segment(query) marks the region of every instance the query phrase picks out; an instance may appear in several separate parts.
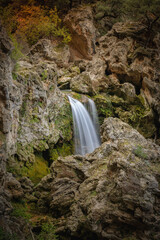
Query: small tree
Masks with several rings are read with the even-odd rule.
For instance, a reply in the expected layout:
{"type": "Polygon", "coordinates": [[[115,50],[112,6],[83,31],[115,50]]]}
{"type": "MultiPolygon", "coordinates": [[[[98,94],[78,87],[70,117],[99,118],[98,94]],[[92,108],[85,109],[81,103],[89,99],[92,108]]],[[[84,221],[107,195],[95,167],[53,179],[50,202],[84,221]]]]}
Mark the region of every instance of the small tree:
{"type": "Polygon", "coordinates": [[[132,16],[132,18],[137,19],[143,19],[146,25],[147,29],[148,37],[147,36],[146,46],[147,46],[150,40],[152,31],[155,24],[160,18],[160,0],[124,0],[123,4],[124,10],[126,14],[132,16]]]}

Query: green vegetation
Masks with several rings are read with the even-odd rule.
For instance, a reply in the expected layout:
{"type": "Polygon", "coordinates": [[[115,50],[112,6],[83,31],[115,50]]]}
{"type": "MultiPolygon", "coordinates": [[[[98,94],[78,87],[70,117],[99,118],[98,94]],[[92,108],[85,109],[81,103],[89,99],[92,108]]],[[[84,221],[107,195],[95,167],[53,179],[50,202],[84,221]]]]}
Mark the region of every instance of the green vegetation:
{"type": "Polygon", "coordinates": [[[57,9],[56,7],[52,8],[46,8],[39,5],[35,5],[33,1],[27,1],[23,4],[17,1],[7,5],[9,6],[0,8],[0,13],[2,17],[2,22],[6,27],[8,32],[11,37],[15,50],[13,50],[12,56],[16,61],[22,56],[19,46],[17,42],[16,37],[17,36],[22,39],[27,41],[30,46],[36,43],[39,39],[44,38],[53,38],[60,39],[64,43],[68,43],[71,41],[71,37],[66,28],[62,25],[61,20],[58,15],[57,9]]]}
{"type": "Polygon", "coordinates": [[[38,235],[37,240],[47,240],[45,239],[50,240],[58,240],[58,237],[55,232],[55,228],[53,224],[51,223],[44,223],[43,222],[42,227],[40,234],[38,235]]]}
{"type": "Polygon", "coordinates": [[[11,235],[11,234],[6,232],[6,230],[5,232],[1,226],[0,228],[0,240],[20,240],[16,234],[11,235]]]}
{"type": "Polygon", "coordinates": [[[137,146],[136,147],[133,151],[133,152],[136,156],[140,158],[145,159],[147,158],[147,155],[144,151],[142,146],[139,145],[137,146]]]}
{"type": "Polygon", "coordinates": [[[21,201],[22,202],[14,202],[12,203],[13,209],[12,213],[10,214],[13,216],[17,217],[21,217],[27,221],[29,221],[30,217],[31,219],[31,214],[27,211],[29,211],[27,207],[27,204],[25,202],[21,201]]]}
{"type": "Polygon", "coordinates": [[[27,175],[31,180],[34,184],[37,184],[42,178],[48,174],[49,174],[49,172],[48,163],[44,160],[42,156],[38,155],[36,155],[34,164],[28,168],[27,173],[27,175]]]}
{"type": "Polygon", "coordinates": [[[20,117],[24,117],[26,113],[27,105],[27,101],[26,97],[23,101],[23,102],[19,111],[20,113],[20,117]]]}
{"type": "Polygon", "coordinates": [[[115,95],[101,94],[97,94],[99,95],[94,96],[94,100],[97,107],[99,117],[99,121],[101,125],[102,124],[105,118],[112,117],[117,117],[121,119],[123,121],[131,125],[132,127],[137,129],[141,134],[147,138],[152,137],[153,137],[156,131],[156,127],[155,127],[153,114],[150,108],[146,102],[143,96],[141,95],[136,96],[134,101],[132,102],[128,101],[124,94],[123,98],[115,95]]]}
{"type": "MultiPolygon", "coordinates": [[[[17,40],[15,36],[10,34],[10,38],[11,38],[14,49],[12,51],[11,55],[12,61],[13,59],[16,63],[20,58],[24,57],[24,54],[22,53],[22,49],[21,45],[17,42],[17,40]]],[[[15,65],[14,70],[15,71],[17,71],[18,67],[18,65],[15,65]]]]}
{"type": "Polygon", "coordinates": [[[113,17],[111,18],[116,18],[120,16],[122,11],[123,6],[122,3],[123,5],[123,0],[112,0],[110,1],[98,1],[97,4],[96,8],[97,14],[96,13],[95,17],[97,20],[102,18],[106,16],[113,17]]]}
{"type": "Polygon", "coordinates": [[[73,145],[71,140],[70,143],[63,143],[62,145],[58,145],[54,147],[55,148],[49,150],[49,155],[51,163],[52,162],[58,159],[59,156],[66,157],[66,156],[74,154],[73,153],[73,145]]]}
{"type": "MultiPolygon", "coordinates": [[[[10,172],[11,172],[18,177],[20,177],[25,176],[30,178],[32,182],[36,185],[40,180],[50,172],[49,170],[48,163],[43,157],[41,153],[35,155],[34,152],[33,147],[29,146],[25,146],[25,148],[20,145],[18,148],[17,154],[13,160],[13,158],[9,161],[8,162],[7,170],[10,172]]],[[[43,149],[43,146],[39,146],[39,148],[42,147],[43,149]]]]}
{"type": "Polygon", "coordinates": [[[100,124],[102,124],[104,120],[104,118],[111,117],[112,117],[114,113],[113,112],[113,108],[111,100],[109,96],[105,95],[99,95],[101,94],[97,95],[94,98],[95,103],[98,111],[99,119],[100,124]]]}
{"type": "Polygon", "coordinates": [[[44,70],[41,75],[41,80],[44,81],[47,79],[48,75],[48,74],[47,70],[44,70]]]}
{"type": "MultiPolygon", "coordinates": [[[[152,35],[153,29],[156,25],[156,24],[160,19],[160,0],[140,0],[142,1],[136,0],[100,0],[102,1],[98,1],[95,8],[96,12],[95,16],[96,20],[100,22],[103,21],[104,16],[105,17],[109,17],[110,18],[109,22],[110,28],[115,22],[122,21],[126,21],[124,20],[129,19],[132,21],[139,21],[143,22],[144,26],[146,26],[146,38],[145,47],[149,44],[152,35]]],[[[104,29],[100,29],[102,35],[106,33],[105,28],[104,29]]]]}
{"type": "MultiPolygon", "coordinates": [[[[67,104],[65,104],[59,109],[57,109],[57,113],[55,117],[55,126],[58,131],[60,131],[60,136],[66,141],[70,141],[72,138],[72,115],[70,105],[68,99],[67,100],[67,104]]],[[[55,111],[56,113],[56,109],[55,108],[55,111]]],[[[56,108],[56,106],[54,107],[56,108]]]]}
{"type": "Polygon", "coordinates": [[[159,19],[160,15],[160,4],[159,0],[140,0],[142,1],[136,0],[100,0],[102,1],[98,1],[97,4],[96,8],[97,12],[96,18],[98,19],[105,16],[109,16],[114,18],[121,17],[121,18],[125,16],[129,17],[133,19],[138,19],[142,17],[148,19],[146,20],[151,21],[150,24],[151,24],[159,19]]]}

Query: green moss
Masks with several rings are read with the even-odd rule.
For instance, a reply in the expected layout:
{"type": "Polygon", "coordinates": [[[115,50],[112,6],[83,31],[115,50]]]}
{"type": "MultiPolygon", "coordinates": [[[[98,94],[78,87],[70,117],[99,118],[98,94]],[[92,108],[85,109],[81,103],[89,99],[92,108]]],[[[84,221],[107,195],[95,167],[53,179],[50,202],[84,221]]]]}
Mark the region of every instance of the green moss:
{"type": "Polygon", "coordinates": [[[55,149],[50,149],[49,151],[50,161],[52,162],[58,159],[59,156],[65,157],[69,155],[72,155],[73,153],[73,145],[72,141],[69,143],[63,143],[62,145],[58,145],[53,148],[55,149]]]}
{"type": "Polygon", "coordinates": [[[44,105],[44,103],[40,102],[38,102],[38,106],[40,106],[42,108],[44,105]]]}
{"type": "Polygon", "coordinates": [[[68,141],[72,139],[72,115],[71,108],[68,100],[67,103],[68,104],[63,105],[63,107],[62,108],[58,110],[58,114],[55,117],[55,125],[56,129],[60,132],[60,136],[66,141],[68,141]]]}
{"type": "Polygon", "coordinates": [[[17,154],[12,158],[8,160],[7,169],[8,171],[13,173],[14,174],[18,177],[20,177],[25,176],[30,178],[34,184],[37,184],[41,179],[43,177],[49,173],[48,162],[46,162],[41,153],[47,149],[48,149],[48,145],[45,140],[40,140],[25,146],[22,146],[19,142],[17,145],[17,154]],[[35,154],[34,152],[35,150],[40,153],[39,154],[35,154]]]}
{"type": "Polygon", "coordinates": [[[28,176],[34,184],[36,184],[45,176],[49,173],[48,163],[45,161],[41,155],[36,155],[34,164],[29,168],[28,169],[27,174],[28,176]]]}
{"type": "Polygon", "coordinates": [[[24,99],[21,107],[19,111],[20,115],[20,117],[24,117],[26,113],[27,107],[27,101],[28,100],[24,99]]]}
{"type": "Polygon", "coordinates": [[[115,95],[114,96],[110,96],[111,104],[112,102],[113,107],[120,107],[118,106],[125,107],[126,105],[126,104],[125,100],[115,95]]]}
{"type": "Polygon", "coordinates": [[[142,95],[140,95],[136,96],[134,102],[131,103],[131,102],[115,95],[113,95],[99,94],[94,97],[94,100],[96,104],[98,112],[100,125],[101,123],[102,125],[104,118],[109,117],[117,117],[121,119],[123,121],[131,125],[132,127],[137,129],[144,137],[148,138],[153,137],[156,131],[156,127],[155,127],[153,114],[146,101],[142,95]]]}
{"type": "Polygon", "coordinates": [[[56,233],[55,234],[55,230],[56,230],[54,225],[51,223],[43,223],[41,227],[41,231],[39,235],[37,236],[37,240],[47,240],[45,239],[50,240],[54,240],[52,239],[57,240],[58,240],[58,237],[56,233]]]}
{"type": "Polygon", "coordinates": [[[11,214],[12,216],[17,217],[21,217],[26,220],[27,220],[28,222],[31,217],[31,215],[28,210],[27,205],[25,202],[12,202],[13,210],[11,214]]]}
{"type": "Polygon", "coordinates": [[[82,99],[82,95],[78,93],[74,92],[72,92],[73,99],[74,98],[78,100],[81,100],[82,99]]]}
{"type": "Polygon", "coordinates": [[[92,197],[96,196],[97,194],[97,192],[96,191],[92,191],[90,195],[92,197]]]}
{"type": "Polygon", "coordinates": [[[12,61],[13,59],[16,63],[20,58],[24,57],[24,54],[22,52],[22,47],[17,41],[16,37],[15,37],[12,35],[10,35],[11,41],[12,39],[12,45],[13,43],[14,49],[12,51],[11,55],[12,61]]]}
{"type": "Polygon", "coordinates": [[[32,119],[31,117],[30,122],[32,124],[41,122],[40,121],[40,119],[36,116],[32,116],[32,119]]]}
{"type": "Polygon", "coordinates": [[[47,143],[47,138],[46,140],[44,139],[42,140],[38,140],[31,144],[33,145],[31,146],[35,147],[33,148],[39,152],[42,152],[49,148],[48,144],[47,143]]]}
{"type": "Polygon", "coordinates": [[[28,144],[24,146],[21,145],[23,144],[17,143],[17,155],[19,160],[23,162],[34,162],[35,158],[34,154],[34,150],[32,144],[28,144]]]}
{"type": "Polygon", "coordinates": [[[134,103],[131,103],[126,100],[123,99],[116,96],[111,96],[111,101],[114,107],[114,116],[118,117],[123,121],[129,124],[134,128],[135,128],[145,137],[153,137],[156,130],[156,128],[154,124],[154,120],[153,115],[147,104],[144,99],[143,96],[140,95],[136,97],[134,103]]]}
{"type": "Polygon", "coordinates": [[[80,70],[78,66],[73,66],[71,69],[71,71],[76,73],[79,74],[80,74],[80,70]]]}
{"type": "Polygon", "coordinates": [[[47,70],[44,70],[41,74],[41,80],[44,81],[47,79],[48,75],[48,74],[47,70]]]}
{"type": "Polygon", "coordinates": [[[51,162],[57,160],[59,156],[57,149],[51,149],[49,153],[50,160],[51,162]]]}
{"type": "Polygon", "coordinates": [[[147,158],[147,155],[144,151],[142,146],[139,145],[137,146],[136,147],[133,151],[133,152],[136,156],[140,158],[145,159],[147,158]]]}
{"type": "Polygon", "coordinates": [[[96,95],[94,98],[94,99],[97,109],[99,117],[99,121],[101,125],[102,124],[104,119],[105,118],[109,117],[114,116],[113,109],[113,107],[109,96],[105,95],[96,95]]]}
{"type": "Polygon", "coordinates": [[[13,80],[17,80],[18,75],[16,74],[18,73],[12,72],[12,76],[13,80]]]}

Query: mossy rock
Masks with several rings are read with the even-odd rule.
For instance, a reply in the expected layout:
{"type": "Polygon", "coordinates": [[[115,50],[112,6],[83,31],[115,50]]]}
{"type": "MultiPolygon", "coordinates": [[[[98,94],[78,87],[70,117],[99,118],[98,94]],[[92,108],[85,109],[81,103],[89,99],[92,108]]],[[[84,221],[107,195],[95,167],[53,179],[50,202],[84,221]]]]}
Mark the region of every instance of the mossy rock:
{"type": "Polygon", "coordinates": [[[15,202],[16,201],[12,202],[13,210],[11,214],[11,216],[18,217],[20,217],[24,219],[28,222],[31,217],[31,213],[30,215],[29,210],[26,202],[22,200],[21,201],[15,202]]]}
{"type": "Polygon", "coordinates": [[[49,172],[48,162],[44,160],[44,158],[40,155],[36,155],[35,157],[35,161],[33,165],[29,168],[28,167],[27,175],[31,180],[34,184],[35,184],[39,183],[42,178],[48,174],[49,174],[50,170],[49,172]]]}
{"type": "Polygon", "coordinates": [[[72,129],[72,114],[71,109],[68,98],[67,100],[67,103],[63,105],[60,109],[57,110],[57,113],[54,120],[55,126],[55,127],[59,132],[60,137],[65,141],[67,141],[71,140],[73,136],[72,129]]]}
{"type": "Polygon", "coordinates": [[[24,177],[29,177],[31,181],[35,184],[36,184],[45,176],[50,172],[49,170],[48,163],[43,157],[41,153],[39,154],[34,155],[34,162],[31,163],[27,162],[22,162],[17,159],[17,156],[13,157],[12,157],[8,160],[7,167],[7,171],[12,173],[18,178],[24,177]]]}
{"type": "Polygon", "coordinates": [[[114,114],[115,116],[120,118],[123,121],[131,125],[132,127],[137,129],[144,137],[148,138],[153,137],[156,131],[156,128],[154,122],[154,116],[152,111],[148,105],[144,97],[141,95],[136,96],[134,102],[130,102],[114,95],[115,96],[110,96],[111,102],[114,108],[114,114]]]}
{"type": "Polygon", "coordinates": [[[96,95],[93,99],[95,102],[97,108],[99,119],[100,124],[102,124],[105,118],[110,117],[112,117],[114,115],[113,111],[113,107],[109,96],[105,95],[96,95]]]}
{"type": "Polygon", "coordinates": [[[72,155],[74,150],[73,149],[73,141],[68,142],[70,143],[63,143],[62,145],[58,145],[58,144],[52,149],[49,150],[50,161],[52,162],[58,159],[59,156],[65,157],[69,155],[72,155]]]}
{"type": "Polygon", "coordinates": [[[135,98],[133,102],[131,102],[126,99],[124,99],[115,95],[113,95],[99,94],[94,97],[94,100],[96,104],[98,112],[100,123],[101,125],[103,122],[104,118],[114,116],[112,117],[117,117],[121,119],[123,121],[129,124],[134,128],[138,130],[144,137],[149,138],[153,137],[156,131],[156,127],[154,121],[154,115],[151,109],[142,95],[135,96],[135,98]]]}
{"type": "Polygon", "coordinates": [[[35,161],[34,149],[33,148],[32,144],[28,144],[23,146],[21,143],[17,143],[17,156],[19,161],[24,162],[28,162],[30,163],[35,161]]]}

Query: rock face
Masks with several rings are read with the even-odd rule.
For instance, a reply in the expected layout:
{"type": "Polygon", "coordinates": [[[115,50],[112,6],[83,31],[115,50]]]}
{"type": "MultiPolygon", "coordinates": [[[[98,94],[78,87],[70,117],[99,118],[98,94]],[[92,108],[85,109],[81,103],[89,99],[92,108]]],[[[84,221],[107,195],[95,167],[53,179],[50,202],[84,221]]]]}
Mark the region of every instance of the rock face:
{"type": "MultiPolygon", "coordinates": [[[[136,239],[160,239],[159,215],[160,209],[160,192],[159,188],[160,174],[160,148],[153,141],[145,139],[144,136],[148,138],[159,137],[158,126],[160,113],[159,102],[159,68],[159,52],[160,42],[159,33],[155,34],[151,48],[144,48],[145,32],[144,26],[138,23],[116,23],[105,36],[97,38],[98,35],[93,23],[92,8],[82,6],[78,9],[72,9],[65,18],[65,22],[73,35],[70,47],[55,43],[50,40],[43,39],[31,48],[27,56],[20,59],[14,67],[10,57],[12,46],[2,27],[0,27],[0,155],[0,227],[9,233],[4,238],[10,239],[14,232],[19,236],[21,240],[34,239],[31,229],[18,210],[21,209],[23,214],[30,209],[34,208],[33,214],[49,214],[56,226],[61,239],[69,240],[136,239]],[[76,92],[72,96],[78,99],[86,98],[83,94],[89,95],[93,97],[97,106],[102,126],[101,130],[102,146],[86,156],[72,156],[72,119],[70,106],[66,93],[59,91],[69,89],[76,92]],[[26,209],[24,201],[28,204],[26,209]]],[[[34,231],[39,231],[42,224],[34,231]]]]}
{"type": "Polygon", "coordinates": [[[30,234],[30,228],[24,232],[22,230],[26,222],[14,216],[14,212],[11,201],[15,209],[14,201],[18,201],[24,197],[29,198],[34,186],[30,179],[26,181],[28,174],[29,177],[40,174],[41,178],[48,173],[48,162],[43,160],[42,156],[36,156],[35,152],[41,153],[47,151],[47,156],[52,156],[48,149],[54,146],[58,141],[63,142],[71,140],[72,138],[71,122],[72,122],[70,105],[66,95],[61,92],[57,87],[57,66],[62,67],[68,64],[69,56],[69,51],[67,47],[63,46],[53,46],[49,40],[42,40],[32,48],[27,58],[22,59],[13,67],[13,63],[10,57],[11,52],[13,48],[2,26],[0,29],[0,44],[1,48],[0,53],[1,57],[0,80],[0,159],[0,197],[1,207],[0,226],[4,231],[5,237],[8,238],[15,233],[20,236],[21,240],[26,238],[27,234],[30,234]],[[31,166],[32,172],[26,173],[31,166]],[[6,162],[7,164],[7,169],[10,173],[6,173],[6,162]],[[17,181],[14,176],[19,176],[17,181]],[[39,173],[36,171],[39,167],[39,173]]]}
{"type": "MultiPolygon", "coordinates": [[[[155,33],[152,42],[152,46],[145,48],[146,38],[146,29],[144,25],[136,22],[128,22],[126,23],[118,23],[114,24],[111,30],[105,35],[96,39],[95,52],[92,57],[91,61],[82,60],[76,64],[80,69],[80,73],[72,79],[68,80],[70,83],[70,88],[74,91],[91,95],[106,93],[116,98],[120,96],[119,102],[125,100],[125,103],[130,104],[129,109],[134,109],[131,115],[128,112],[127,107],[122,108],[117,105],[117,108],[114,114],[123,120],[135,127],[146,137],[152,137],[154,136],[159,138],[159,118],[160,114],[159,107],[160,97],[159,70],[159,43],[160,45],[159,33],[155,33]],[[145,110],[138,110],[140,106],[133,107],[132,105],[137,105],[137,101],[133,94],[138,96],[142,99],[145,110]],[[135,122],[140,121],[139,126],[135,126],[133,122],[137,115],[139,120],[135,120],[135,122]],[[147,123],[151,123],[148,132],[141,128],[146,128],[147,123]],[[143,116],[139,115],[140,111],[143,116]],[[132,92],[128,90],[131,88],[132,92]]],[[[72,10],[71,15],[65,17],[71,19],[72,13],[74,17],[73,22],[77,25],[81,25],[84,33],[85,27],[78,17],[80,13],[76,10],[72,10]]],[[[79,45],[75,40],[74,42],[78,49],[79,45]]],[[[92,40],[96,34],[92,33],[92,40]]]]}
{"type": "Polygon", "coordinates": [[[95,45],[96,33],[96,29],[94,26],[93,21],[92,8],[88,6],[86,7],[80,7],[79,8],[70,10],[68,14],[65,17],[64,22],[66,26],[67,26],[72,35],[71,48],[71,55],[72,59],[80,58],[85,59],[92,59],[92,54],[95,53],[95,45]]]}
{"type": "MultiPolygon", "coordinates": [[[[100,39],[100,46],[106,50],[103,51],[103,57],[107,64],[107,71],[111,74],[116,74],[121,83],[127,82],[131,82],[136,88],[142,88],[144,92],[146,98],[149,104],[158,112],[157,102],[160,100],[157,98],[157,94],[160,88],[158,79],[159,73],[160,75],[158,66],[157,59],[159,59],[159,45],[158,41],[154,48],[144,48],[144,41],[143,36],[145,33],[145,28],[139,24],[131,23],[116,23],[108,34],[100,39]],[[141,40],[137,39],[137,31],[141,32],[140,36],[141,40]]],[[[158,32],[153,41],[160,38],[158,32]]]]}
{"type": "Polygon", "coordinates": [[[135,130],[127,124],[116,118],[107,118],[101,128],[103,145],[91,154],[84,157],[78,156],[71,156],[64,158],[60,158],[52,165],[53,173],[44,179],[37,187],[37,191],[42,190],[38,202],[43,207],[49,206],[48,210],[58,220],[57,229],[60,235],[70,235],[70,239],[125,239],[129,238],[138,239],[159,239],[159,234],[160,230],[159,223],[160,218],[159,214],[160,206],[160,191],[158,182],[159,176],[159,172],[151,170],[154,162],[160,163],[160,147],[147,140],[135,130]],[[48,192],[48,196],[45,200],[43,196],[48,192]]]}
{"type": "MultiPolygon", "coordinates": [[[[9,239],[12,235],[13,232],[20,236],[21,239],[25,239],[25,234],[23,231],[26,224],[24,220],[21,221],[14,217],[11,217],[10,214],[12,212],[13,208],[11,204],[11,200],[19,199],[23,196],[23,192],[20,182],[15,179],[11,173],[6,173],[6,165],[7,157],[11,154],[15,152],[16,132],[18,124],[15,120],[18,114],[18,109],[17,104],[19,92],[16,86],[12,81],[12,74],[11,76],[12,68],[12,62],[10,56],[11,51],[12,47],[11,43],[6,33],[0,23],[0,86],[0,225],[1,235],[2,239],[9,239]],[[3,236],[3,229],[8,232],[6,236],[5,232],[3,236]]],[[[26,225],[26,229],[30,230],[26,225]]]]}

